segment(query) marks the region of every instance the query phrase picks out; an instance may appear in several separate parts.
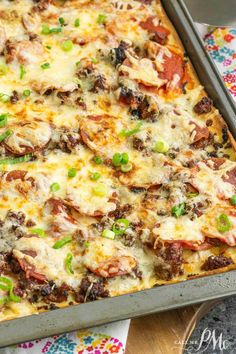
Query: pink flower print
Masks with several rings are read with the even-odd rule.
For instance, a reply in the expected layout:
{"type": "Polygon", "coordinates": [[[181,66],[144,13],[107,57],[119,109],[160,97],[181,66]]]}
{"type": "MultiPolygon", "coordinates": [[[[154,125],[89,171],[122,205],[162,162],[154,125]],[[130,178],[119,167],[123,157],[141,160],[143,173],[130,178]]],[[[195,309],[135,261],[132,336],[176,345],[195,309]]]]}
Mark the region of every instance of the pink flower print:
{"type": "Polygon", "coordinates": [[[223,63],[224,66],[229,66],[232,62],[233,61],[229,59],[225,59],[223,63]]]}

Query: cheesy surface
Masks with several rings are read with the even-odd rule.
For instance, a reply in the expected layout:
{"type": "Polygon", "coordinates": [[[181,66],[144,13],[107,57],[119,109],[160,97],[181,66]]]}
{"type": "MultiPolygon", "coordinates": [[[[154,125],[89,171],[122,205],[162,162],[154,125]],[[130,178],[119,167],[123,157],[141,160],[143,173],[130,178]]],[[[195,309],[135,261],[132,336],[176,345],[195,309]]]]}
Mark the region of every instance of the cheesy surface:
{"type": "Polygon", "coordinates": [[[1,0],[0,5],[0,231],[0,291],[1,321],[52,309],[141,290],[202,275],[234,269],[236,260],[236,169],[234,143],[225,123],[195,76],[188,58],[159,1],[143,0],[13,0],[1,0]]]}

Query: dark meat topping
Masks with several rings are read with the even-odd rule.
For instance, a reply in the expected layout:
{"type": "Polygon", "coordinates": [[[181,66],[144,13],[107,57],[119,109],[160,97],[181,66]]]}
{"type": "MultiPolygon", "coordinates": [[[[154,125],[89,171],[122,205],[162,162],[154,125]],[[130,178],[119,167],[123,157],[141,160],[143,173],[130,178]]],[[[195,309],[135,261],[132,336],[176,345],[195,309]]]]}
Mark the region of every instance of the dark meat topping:
{"type": "Polygon", "coordinates": [[[10,97],[10,101],[12,104],[16,104],[19,100],[18,92],[15,90],[13,90],[12,95],[10,97]]]}
{"type": "Polygon", "coordinates": [[[169,280],[173,278],[175,276],[183,274],[182,266],[183,262],[184,261],[182,256],[183,254],[183,250],[182,246],[178,243],[170,243],[172,244],[163,245],[159,245],[159,246],[156,251],[157,255],[157,264],[155,268],[156,273],[159,278],[160,276],[160,279],[169,280]]]}
{"type": "Polygon", "coordinates": [[[112,59],[112,61],[114,61],[115,66],[122,64],[125,59],[126,59],[125,48],[126,50],[129,45],[126,42],[122,41],[121,41],[118,47],[111,50],[110,55],[112,59]]]}
{"type": "Polygon", "coordinates": [[[212,100],[206,96],[205,95],[194,107],[194,112],[200,115],[201,114],[205,114],[210,112],[212,108],[212,104],[213,104],[212,100]]]}
{"type": "Polygon", "coordinates": [[[109,292],[104,288],[105,284],[103,279],[90,280],[90,278],[88,277],[84,277],[86,278],[83,278],[80,285],[79,290],[75,295],[75,300],[78,302],[94,301],[95,300],[102,297],[102,298],[107,297],[109,296],[109,292]]]}
{"type": "Polygon", "coordinates": [[[201,269],[207,271],[212,270],[229,266],[230,264],[234,264],[233,260],[230,258],[223,255],[218,255],[220,256],[209,256],[202,266],[201,265],[201,269]]]}

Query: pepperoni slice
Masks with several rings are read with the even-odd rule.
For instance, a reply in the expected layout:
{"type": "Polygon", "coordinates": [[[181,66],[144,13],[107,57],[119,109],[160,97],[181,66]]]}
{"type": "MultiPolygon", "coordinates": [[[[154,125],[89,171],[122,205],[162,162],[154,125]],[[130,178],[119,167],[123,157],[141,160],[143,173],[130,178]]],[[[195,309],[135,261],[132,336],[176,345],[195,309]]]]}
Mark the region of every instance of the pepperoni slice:
{"type": "Polygon", "coordinates": [[[160,25],[158,19],[154,17],[151,16],[147,18],[146,21],[141,21],[140,24],[141,27],[146,30],[150,33],[156,33],[159,38],[161,42],[157,41],[158,43],[163,44],[162,42],[166,40],[169,34],[170,33],[168,29],[167,29],[163,26],[160,25]]]}
{"type": "Polygon", "coordinates": [[[118,276],[130,274],[133,271],[137,264],[136,259],[130,256],[121,256],[119,257],[114,257],[107,260],[99,264],[97,268],[88,268],[95,274],[104,278],[112,278],[118,276]]]}
{"type": "Polygon", "coordinates": [[[234,167],[234,168],[227,172],[225,177],[224,175],[223,178],[222,178],[224,182],[227,182],[231,184],[235,187],[236,187],[236,167],[234,167]]]}
{"type": "Polygon", "coordinates": [[[184,69],[185,65],[183,59],[177,54],[173,52],[171,52],[171,56],[164,55],[163,60],[163,70],[159,72],[159,76],[160,78],[168,81],[169,82],[177,78],[176,81],[176,85],[177,87],[181,87],[185,73],[184,69]]]}
{"type": "Polygon", "coordinates": [[[22,181],[23,181],[27,173],[27,171],[21,170],[15,170],[8,172],[4,173],[4,177],[7,182],[9,182],[20,179],[22,181]]]}
{"type": "Polygon", "coordinates": [[[17,124],[11,127],[13,134],[4,140],[4,144],[7,150],[16,155],[23,155],[37,151],[42,149],[47,145],[51,138],[52,132],[50,125],[48,123],[41,121],[35,121],[30,122],[26,122],[17,124]]]}
{"type": "Polygon", "coordinates": [[[209,131],[207,127],[202,127],[198,125],[198,124],[194,122],[190,122],[190,124],[194,124],[195,126],[191,134],[192,136],[193,141],[191,145],[195,148],[202,148],[206,146],[208,142],[209,136],[210,135],[209,131]]]}
{"type": "Polygon", "coordinates": [[[26,277],[27,279],[32,278],[33,278],[39,281],[39,282],[43,282],[47,280],[45,276],[45,275],[35,272],[35,268],[34,266],[29,264],[26,260],[27,259],[22,258],[20,259],[18,259],[18,261],[23,271],[25,271],[26,277]]]}

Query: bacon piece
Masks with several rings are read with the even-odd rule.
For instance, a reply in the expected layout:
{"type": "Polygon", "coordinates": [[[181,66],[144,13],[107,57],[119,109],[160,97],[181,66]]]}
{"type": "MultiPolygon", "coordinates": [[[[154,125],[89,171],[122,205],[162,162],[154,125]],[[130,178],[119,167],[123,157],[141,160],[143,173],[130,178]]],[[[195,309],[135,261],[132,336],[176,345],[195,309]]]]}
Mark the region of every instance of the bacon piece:
{"type": "Polygon", "coordinates": [[[110,278],[118,276],[130,274],[134,269],[137,265],[136,259],[130,256],[121,256],[119,257],[114,257],[107,260],[99,264],[97,268],[93,268],[89,267],[90,270],[97,275],[102,277],[105,278],[110,278]]]}
{"type": "Polygon", "coordinates": [[[43,282],[47,280],[46,279],[45,275],[35,272],[35,268],[34,266],[29,264],[26,260],[27,259],[22,258],[20,259],[18,259],[18,261],[23,271],[25,271],[26,277],[27,279],[32,278],[33,278],[39,281],[39,282],[43,282]]]}

